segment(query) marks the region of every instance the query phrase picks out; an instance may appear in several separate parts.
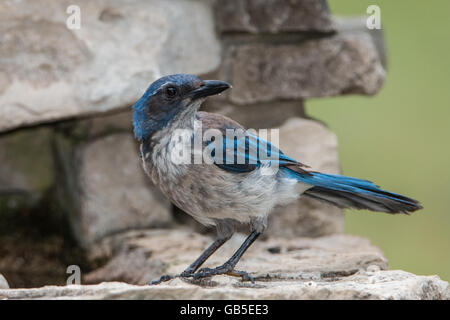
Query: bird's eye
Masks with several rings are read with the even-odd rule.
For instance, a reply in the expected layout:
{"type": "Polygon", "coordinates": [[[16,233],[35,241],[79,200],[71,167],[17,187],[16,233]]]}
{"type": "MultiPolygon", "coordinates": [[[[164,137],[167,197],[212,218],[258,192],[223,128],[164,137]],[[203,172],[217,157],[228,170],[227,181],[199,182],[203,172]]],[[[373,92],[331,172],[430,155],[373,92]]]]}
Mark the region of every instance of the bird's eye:
{"type": "Polygon", "coordinates": [[[166,92],[167,96],[172,97],[174,97],[177,93],[177,89],[175,87],[171,86],[166,88],[166,92]]]}

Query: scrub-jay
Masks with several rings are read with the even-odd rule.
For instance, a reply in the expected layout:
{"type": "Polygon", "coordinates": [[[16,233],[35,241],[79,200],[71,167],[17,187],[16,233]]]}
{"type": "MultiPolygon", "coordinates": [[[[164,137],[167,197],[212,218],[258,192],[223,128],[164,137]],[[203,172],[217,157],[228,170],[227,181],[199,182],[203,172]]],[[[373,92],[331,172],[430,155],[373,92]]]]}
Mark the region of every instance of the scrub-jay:
{"type": "Polygon", "coordinates": [[[392,213],[408,213],[422,208],[417,200],[383,190],[369,181],[343,176],[310,171],[307,166],[291,158],[267,141],[246,130],[238,123],[222,115],[197,111],[208,96],[218,94],[231,87],[228,83],[214,80],[202,80],[193,75],[177,74],[163,77],[152,83],[133,107],[133,121],[135,137],[140,141],[140,154],[144,169],[155,185],[176,205],[204,225],[216,226],[218,237],[184,272],[177,276],[165,275],[149,284],[155,284],[177,277],[197,279],[222,274],[234,275],[253,282],[253,278],[247,272],[235,270],[235,266],[248,248],[266,228],[268,215],[275,205],[291,203],[301,195],[344,208],[364,209],[392,213]],[[222,265],[212,269],[206,268],[198,270],[205,261],[232,236],[238,223],[250,224],[251,233],[231,258],[222,265]]]}

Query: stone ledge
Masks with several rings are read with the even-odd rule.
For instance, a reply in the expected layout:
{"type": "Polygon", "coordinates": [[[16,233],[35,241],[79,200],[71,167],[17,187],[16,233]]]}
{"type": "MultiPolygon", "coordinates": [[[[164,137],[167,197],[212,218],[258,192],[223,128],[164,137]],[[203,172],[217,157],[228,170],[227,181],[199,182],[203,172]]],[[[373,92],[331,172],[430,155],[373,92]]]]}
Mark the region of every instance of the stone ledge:
{"type": "Polygon", "coordinates": [[[188,300],[227,299],[334,299],[371,299],[375,300],[402,299],[426,300],[433,299],[450,299],[448,284],[435,276],[418,276],[399,270],[393,271],[380,271],[360,273],[348,277],[342,280],[333,282],[321,281],[290,280],[265,282],[246,286],[239,286],[226,279],[220,279],[211,286],[202,286],[188,283],[179,279],[157,286],[139,286],[116,282],[106,282],[96,285],[49,286],[35,289],[6,289],[0,290],[0,299],[184,299],[188,300]]]}
{"type": "Polygon", "coordinates": [[[9,289],[9,285],[7,281],[6,280],[3,275],[0,274],[0,289],[9,289]]]}
{"type": "Polygon", "coordinates": [[[378,92],[384,83],[386,59],[382,30],[373,31],[366,28],[364,19],[358,18],[336,18],[337,32],[327,37],[304,38],[292,39],[286,35],[279,35],[276,41],[268,36],[253,36],[244,40],[237,36],[231,37],[227,42],[223,62],[219,72],[219,77],[228,81],[233,84],[233,89],[223,95],[222,101],[241,106],[279,101],[300,100],[308,98],[326,97],[353,94],[373,95],[378,92]]]}
{"type": "MultiPolygon", "coordinates": [[[[370,266],[375,266],[383,270],[388,268],[388,263],[380,250],[372,245],[368,240],[354,236],[338,234],[319,238],[306,238],[296,237],[287,239],[280,237],[270,237],[265,241],[260,240],[250,247],[238,265],[238,269],[242,269],[251,273],[256,279],[275,279],[279,280],[298,279],[316,280],[325,279],[329,280],[353,274],[370,266]]],[[[211,237],[192,232],[188,229],[151,229],[153,230],[131,231],[106,238],[98,245],[97,256],[108,256],[112,258],[109,263],[84,277],[83,281],[91,283],[97,283],[105,281],[120,281],[124,279],[135,284],[144,284],[158,277],[163,273],[178,274],[184,270],[212,241],[211,237]]],[[[245,239],[245,235],[238,233],[212,256],[203,266],[212,267],[221,264],[230,257],[245,239]]]]}
{"type": "Polygon", "coordinates": [[[330,15],[328,5],[326,0],[298,0],[294,1],[280,0],[271,1],[263,0],[218,0],[215,5],[218,28],[223,33],[231,32],[260,33],[295,32],[308,32],[329,33],[335,31],[335,25],[330,15]]]}
{"type": "Polygon", "coordinates": [[[2,3],[0,13],[0,132],[20,127],[64,119],[71,117],[98,114],[132,105],[142,94],[149,83],[163,75],[180,72],[185,73],[203,74],[215,70],[220,64],[221,44],[214,31],[212,3],[208,1],[160,0],[151,1],[141,0],[132,1],[110,0],[79,0],[75,3],[82,8],[82,26],[80,30],[69,30],[66,26],[66,8],[74,2],[67,0],[55,1],[49,0],[27,1],[2,3]]]}
{"type": "MultiPolygon", "coordinates": [[[[84,277],[83,281],[110,281],[92,285],[48,286],[34,289],[8,289],[0,290],[0,299],[450,299],[449,284],[435,276],[418,276],[400,270],[388,271],[386,260],[378,248],[372,246],[368,240],[359,237],[347,235],[336,235],[319,238],[297,238],[293,239],[271,238],[266,241],[258,241],[251,247],[238,265],[238,269],[247,270],[256,278],[255,284],[240,281],[240,279],[227,276],[219,276],[198,281],[175,279],[157,286],[146,286],[146,282],[165,273],[175,274],[181,272],[211,241],[210,237],[194,233],[181,229],[176,230],[158,229],[160,230],[133,231],[109,238],[109,241],[121,245],[116,251],[114,258],[105,266],[84,277]],[[143,286],[116,282],[120,278],[143,286]]],[[[238,234],[212,257],[205,266],[215,266],[227,259],[243,240],[244,235],[238,234]]]]}
{"type": "Polygon", "coordinates": [[[373,95],[379,90],[384,82],[385,72],[382,66],[377,49],[370,35],[363,33],[342,33],[331,37],[311,40],[297,44],[272,44],[256,43],[230,46],[228,55],[233,57],[229,66],[223,68],[231,68],[233,89],[228,94],[231,102],[241,105],[263,102],[275,101],[281,99],[297,99],[334,96],[353,93],[358,94],[373,95]]]}

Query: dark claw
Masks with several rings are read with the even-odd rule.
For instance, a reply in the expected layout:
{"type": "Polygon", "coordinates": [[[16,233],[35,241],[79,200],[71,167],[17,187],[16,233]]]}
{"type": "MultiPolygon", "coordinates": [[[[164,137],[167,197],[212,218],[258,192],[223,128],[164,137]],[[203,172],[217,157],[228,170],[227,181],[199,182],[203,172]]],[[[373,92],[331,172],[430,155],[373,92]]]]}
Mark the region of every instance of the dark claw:
{"type": "Polygon", "coordinates": [[[159,278],[159,279],[149,282],[148,285],[157,285],[163,282],[164,282],[177,278],[183,278],[194,277],[194,275],[192,272],[188,271],[185,271],[180,274],[175,276],[169,275],[164,275],[159,278]]]}
{"type": "Polygon", "coordinates": [[[158,280],[154,280],[148,283],[148,285],[156,285],[161,283],[164,282],[168,281],[175,278],[175,276],[168,275],[165,275],[161,276],[158,280]]]}
{"type": "Polygon", "coordinates": [[[209,268],[203,268],[199,270],[199,271],[192,275],[194,279],[198,279],[218,275],[228,275],[237,277],[241,277],[242,281],[250,281],[253,285],[255,282],[254,278],[251,275],[244,271],[241,271],[232,269],[232,267],[228,266],[220,266],[218,267],[213,269],[209,268]]]}
{"type": "Polygon", "coordinates": [[[211,277],[217,275],[228,275],[237,277],[241,277],[242,281],[250,281],[253,285],[255,282],[254,278],[251,275],[244,271],[235,270],[229,265],[224,265],[214,268],[203,268],[196,272],[197,273],[193,273],[189,270],[186,270],[180,274],[176,276],[169,275],[165,275],[161,276],[158,280],[154,280],[148,283],[150,285],[156,285],[173,279],[178,277],[183,278],[187,278],[192,277],[195,281],[202,278],[211,277]]]}
{"type": "Polygon", "coordinates": [[[255,282],[254,277],[251,276],[251,275],[244,271],[234,270],[232,270],[227,273],[227,274],[232,276],[241,277],[242,281],[250,281],[253,285],[255,282]]]}

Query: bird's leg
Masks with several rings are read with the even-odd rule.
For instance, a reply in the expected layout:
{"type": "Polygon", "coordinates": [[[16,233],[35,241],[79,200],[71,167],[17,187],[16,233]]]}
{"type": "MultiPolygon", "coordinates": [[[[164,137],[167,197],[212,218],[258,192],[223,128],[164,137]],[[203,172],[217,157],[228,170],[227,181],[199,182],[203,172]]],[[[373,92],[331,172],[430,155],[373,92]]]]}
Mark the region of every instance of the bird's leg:
{"type": "Polygon", "coordinates": [[[261,233],[257,231],[253,231],[246,239],[239,249],[235,252],[231,258],[222,265],[212,269],[208,268],[203,268],[194,274],[193,273],[193,278],[196,279],[218,275],[223,274],[227,274],[235,276],[240,276],[244,280],[254,282],[254,279],[247,272],[243,271],[234,270],[234,268],[242,256],[250,246],[258,237],[261,233]]]}
{"type": "Polygon", "coordinates": [[[171,275],[162,275],[159,279],[151,281],[148,285],[154,285],[158,284],[162,282],[168,281],[177,277],[188,277],[193,276],[195,271],[215,252],[226,242],[231,238],[234,233],[234,224],[226,219],[217,222],[218,237],[198,258],[185,270],[180,274],[175,276],[171,275]]]}
{"type": "Polygon", "coordinates": [[[200,266],[218,249],[226,242],[230,239],[228,238],[218,238],[192,263],[189,267],[180,274],[181,277],[185,277],[190,276],[196,271],[197,271],[200,266]]]}
{"type": "Polygon", "coordinates": [[[179,277],[186,277],[193,276],[194,272],[219,248],[230,238],[218,238],[185,270],[181,274],[177,275],[162,275],[159,279],[151,281],[148,285],[154,285],[179,277]]]}

